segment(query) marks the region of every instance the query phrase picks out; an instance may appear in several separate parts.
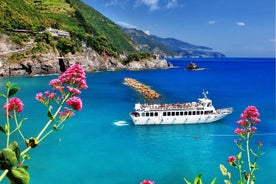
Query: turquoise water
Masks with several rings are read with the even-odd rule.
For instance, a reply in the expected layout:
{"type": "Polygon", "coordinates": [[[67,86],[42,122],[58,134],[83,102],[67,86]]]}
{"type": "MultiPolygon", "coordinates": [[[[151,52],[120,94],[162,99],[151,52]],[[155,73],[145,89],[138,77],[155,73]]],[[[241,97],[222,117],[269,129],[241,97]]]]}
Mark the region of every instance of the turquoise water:
{"type": "MultiPolygon", "coordinates": [[[[205,183],[209,183],[213,178],[217,176],[217,183],[224,183],[219,168],[219,163],[225,164],[235,179],[237,174],[227,163],[227,156],[238,154],[238,150],[232,141],[239,138],[233,132],[240,114],[249,105],[255,105],[261,113],[261,122],[258,126],[257,135],[253,138],[252,142],[262,141],[264,145],[262,148],[265,153],[258,161],[259,169],[256,173],[257,178],[256,183],[271,183],[275,175],[276,165],[275,87],[275,60],[267,58],[225,58],[223,59],[185,59],[169,60],[177,67],[170,69],[160,70],[100,72],[87,74],[87,81],[89,88],[81,94],[84,104],[83,110],[67,122],[65,127],[62,131],[52,135],[44,142],[30,152],[31,160],[25,162],[31,175],[31,184],[42,183],[61,183],[138,184],[145,179],[154,180],[156,184],[184,184],[183,178],[193,179],[198,173],[202,173],[205,183]],[[133,110],[134,103],[144,101],[141,95],[122,83],[125,77],[134,78],[150,86],[162,95],[158,102],[178,102],[193,101],[200,97],[203,89],[209,91],[209,96],[216,108],[227,107],[234,107],[234,113],[222,120],[213,124],[193,125],[141,126],[135,126],[131,123],[128,113],[133,110]],[[198,65],[207,69],[202,71],[185,71],[185,67],[191,60],[198,65]]],[[[46,114],[46,109],[34,99],[36,93],[48,89],[48,81],[57,76],[46,76],[42,77],[17,77],[0,79],[0,89],[3,90],[5,82],[9,80],[16,83],[22,88],[18,94],[22,99],[25,105],[24,113],[20,116],[29,117],[22,130],[29,136],[35,136],[47,119],[46,114]]],[[[5,141],[4,136],[0,134],[1,146],[5,141]]]]}

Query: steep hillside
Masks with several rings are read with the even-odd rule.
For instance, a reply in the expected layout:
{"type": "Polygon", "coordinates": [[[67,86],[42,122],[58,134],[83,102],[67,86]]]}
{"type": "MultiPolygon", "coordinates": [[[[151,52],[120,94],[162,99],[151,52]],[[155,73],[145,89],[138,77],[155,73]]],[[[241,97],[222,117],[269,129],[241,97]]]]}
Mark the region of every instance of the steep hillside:
{"type": "Polygon", "coordinates": [[[78,0],[23,0],[17,1],[1,0],[0,9],[0,31],[5,33],[12,34],[10,31],[23,30],[34,33],[45,30],[47,28],[53,28],[68,31],[73,41],[84,41],[91,47],[100,52],[107,51],[109,54],[114,55],[121,53],[133,52],[135,50],[133,46],[134,44],[127,34],[124,33],[118,26],[91,7],[78,0]]]}
{"type": "Polygon", "coordinates": [[[139,48],[141,51],[153,54],[162,55],[167,55],[171,56],[175,54],[171,49],[160,41],[161,40],[155,39],[158,37],[151,36],[144,33],[143,31],[135,29],[130,29],[122,28],[126,33],[130,35],[133,40],[134,40],[139,44],[139,48]]]}
{"type": "Polygon", "coordinates": [[[198,46],[172,38],[161,38],[157,36],[153,35],[149,35],[140,30],[134,29],[129,29],[123,28],[125,32],[129,34],[140,46],[143,51],[148,52],[154,54],[159,54],[164,56],[165,57],[225,57],[225,55],[216,51],[215,51],[211,48],[203,46],[198,46]]]}
{"type": "Polygon", "coordinates": [[[117,50],[121,53],[131,52],[134,51],[134,46],[133,48],[134,43],[127,34],[126,34],[114,23],[105,17],[100,13],[91,7],[85,4],[79,0],[67,0],[76,10],[78,13],[80,21],[84,26],[86,32],[91,33],[95,36],[104,35],[107,39],[109,43],[110,43],[113,50],[117,50]]]}

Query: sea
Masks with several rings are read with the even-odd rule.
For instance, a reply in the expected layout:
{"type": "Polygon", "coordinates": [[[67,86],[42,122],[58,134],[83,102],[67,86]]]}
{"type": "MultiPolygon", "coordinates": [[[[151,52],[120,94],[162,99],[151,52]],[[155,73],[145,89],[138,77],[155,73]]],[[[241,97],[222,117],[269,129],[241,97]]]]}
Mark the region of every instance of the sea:
{"type": "MultiPolygon", "coordinates": [[[[241,114],[247,106],[255,105],[260,113],[261,122],[257,126],[256,134],[250,139],[251,150],[256,150],[259,140],[263,143],[261,150],[264,154],[256,159],[258,169],[255,173],[256,177],[255,183],[275,183],[276,155],[275,58],[209,58],[181,59],[167,59],[175,67],[168,69],[161,69],[133,71],[126,70],[93,72],[87,74],[87,81],[89,88],[82,92],[83,109],[66,122],[62,130],[56,132],[48,137],[37,147],[28,152],[31,158],[23,163],[28,166],[31,179],[29,184],[52,184],[138,184],[144,180],[150,180],[157,184],[184,184],[184,178],[192,182],[197,175],[202,174],[203,183],[210,183],[212,179],[216,177],[216,183],[223,184],[225,177],[220,173],[219,165],[223,164],[231,174],[232,183],[237,183],[238,173],[236,169],[228,164],[227,157],[237,155],[240,151],[234,143],[239,137],[233,133],[241,114]],[[208,91],[208,95],[216,108],[233,107],[234,113],[217,122],[208,124],[180,125],[134,126],[128,114],[134,109],[134,104],[139,102],[152,103],[156,102],[165,103],[191,102],[201,98],[203,90],[208,91]],[[150,102],[123,82],[125,77],[133,78],[149,86],[162,96],[158,99],[150,102]],[[206,70],[192,71],[184,70],[191,61],[206,70]]],[[[21,88],[17,94],[22,100],[24,104],[24,109],[19,118],[29,118],[23,123],[22,131],[26,137],[35,137],[41,129],[47,120],[47,109],[35,100],[35,94],[50,89],[48,85],[50,80],[57,77],[55,74],[48,76],[0,78],[0,91],[4,92],[6,82],[11,81],[21,88]]],[[[0,146],[5,146],[5,137],[0,131],[0,146]]],[[[5,123],[4,112],[0,119],[1,124],[5,123]]],[[[243,153],[244,169],[246,169],[246,157],[243,153]]],[[[10,138],[17,141],[20,136],[14,135],[10,138]]],[[[18,140],[19,144],[24,147],[23,140],[18,140]]],[[[6,179],[2,183],[8,183],[6,179]]],[[[0,102],[4,103],[3,97],[0,102]]]]}

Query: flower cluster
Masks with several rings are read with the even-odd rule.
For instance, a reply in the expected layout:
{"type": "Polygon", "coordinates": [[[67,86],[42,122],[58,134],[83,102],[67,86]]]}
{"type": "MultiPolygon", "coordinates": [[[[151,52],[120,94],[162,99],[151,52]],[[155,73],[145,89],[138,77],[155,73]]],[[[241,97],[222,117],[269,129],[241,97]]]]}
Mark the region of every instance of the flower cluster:
{"type": "Polygon", "coordinates": [[[241,119],[237,121],[237,124],[242,128],[235,128],[234,133],[238,135],[239,135],[245,139],[249,138],[245,136],[247,136],[247,135],[251,136],[252,135],[256,132],[257,128],[256,129],[255,124],[259,123],[260,122],[259,115],[260,115],[256,107],[254,106],[248,106],[241,115],[240,114],[241,119]]]}
{"type": "Polygon", "coordinates": [[[64,110],[59,112],[59,115],[60,119],[65,119],[74,115],[73,110],[80,111],[82,108],[82,100],[78,97],[77,96],[81,94],[81,90],[83,90],[87,88],[85,72],[83,68],[79,64],[75,64],[70,67],[62,74],[56,79],[52,79],[49,83],[49,86],[51,86],[53,90],[53,92],[45,91],[44,94],[40,92],[41,93],[36,94],[36,100],[40,101],[43,105],[49,106],[51,100],[53,100],[59,105],[64,103],[65,102],[71,108],[65,107],[64,110]],[[58,91],[61,95],[59,97],[57,94],[58,91]]]}
{"type": "Polygon", "coordinates": [[[82,102],[80,98],[78,97],[72,96],[74,97],[69,98],[66,102],[68,105],[72,107],[72,109],[79,111],[82,109],[82,102]]]}
{"type": "Polygon", "coordinates": [[[11,98],[7,101],[9,102],[5,104],[4,107],[3,107],[6,113],[9,112],[15,111],[19,113],[21,113],[23,110],[24,105],[20,99],[16,97],[12,97],[14,98],[11,98]]]}

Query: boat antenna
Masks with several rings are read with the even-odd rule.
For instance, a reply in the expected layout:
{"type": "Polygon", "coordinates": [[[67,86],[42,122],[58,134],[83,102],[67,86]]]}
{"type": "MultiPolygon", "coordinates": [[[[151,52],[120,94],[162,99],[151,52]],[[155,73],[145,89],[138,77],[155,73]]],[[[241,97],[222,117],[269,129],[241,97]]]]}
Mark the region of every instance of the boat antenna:
{"type": "Polygon", "coordinates": [[[202,95],[203,93],[204,98],[207,99],[207,97],[208,91],[203,90],[202,95]]]}

